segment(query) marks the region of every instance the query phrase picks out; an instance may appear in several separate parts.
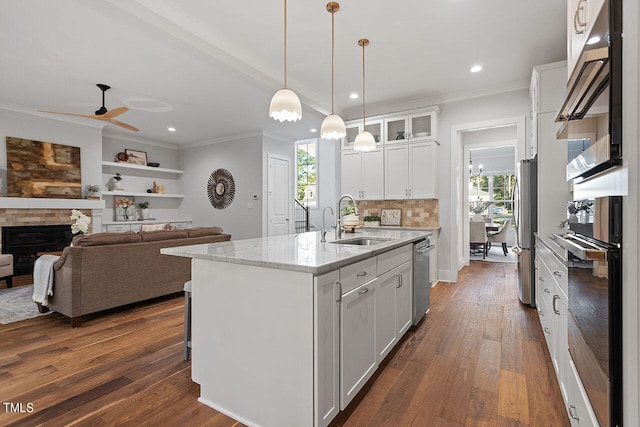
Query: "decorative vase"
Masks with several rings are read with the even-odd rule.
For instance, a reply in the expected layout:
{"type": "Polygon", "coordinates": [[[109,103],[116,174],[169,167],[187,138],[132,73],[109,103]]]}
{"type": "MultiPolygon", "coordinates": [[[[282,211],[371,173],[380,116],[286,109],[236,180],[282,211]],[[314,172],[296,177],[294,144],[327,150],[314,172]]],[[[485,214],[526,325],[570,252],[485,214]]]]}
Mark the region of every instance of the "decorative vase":
{"type": "Polygon", "coordinates": [[[141,208],[140,211],[142,220],[143,219],[147,219],[149,216],[149,209],[147,208],[141,208]]]}
{"type": "Polygon", "coordinates": [[[121,180],[114,180],[114,190],[123,190],[123,189],[122,185],[121,180]]]}
{"type": "Polygon", "coordinates": [[[578,218],[576,214],[571,212],[568,218],[568,222],[571,223],[578,223],[578,218]]]}
{"type": "Polygon", "coordinates": [[[380,225],[380,221],[365,221],[364,224],[365,227],[379,227],[380,225]]]}
{"type": "Polygon", "coordinates": [[[473,215],[472,221],[484,221],[484,216],[482,214],[478,213],[477,213],[473,215]]]}
{"type": "Polygon", "coordinates": [[[396,140],[401,140],[405,139],[405,135],[404,131],[397,131],[397,135],[396,140]]]}
{"type": "Polygon", "coordinates": [[[359,215],[349,214],[351,215],[345,215],[342,219],[342,225],[345,226],[355,226],[359,225],[360,221],[359,220],[359,215]]]}

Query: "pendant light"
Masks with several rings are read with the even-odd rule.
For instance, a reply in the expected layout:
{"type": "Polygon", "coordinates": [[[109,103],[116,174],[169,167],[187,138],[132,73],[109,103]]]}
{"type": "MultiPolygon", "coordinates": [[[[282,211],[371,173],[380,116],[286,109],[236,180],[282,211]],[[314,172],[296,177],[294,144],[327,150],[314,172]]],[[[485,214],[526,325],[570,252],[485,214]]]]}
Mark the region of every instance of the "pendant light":
{"type": "Polygon", "coordinates": [[[287,69],[286,71],[287,61],[286,51],[287,43],[287,2],[284,0],[284,88],[275,93],[270,103],[269,112],[270,117],[281,122],[286,121],[296,121],[301,119],[302,115],[302,110],[301,103],[298,97],[294,92],[287,88],[287,69]]]}
{"type": "Polygon", "coordinates": [[[362,47],[362,76],[363,88],[362,92],[363,108],[363,130],[356,137],[354,144],[354,150],[363,151],[370,151],[376,149],[376,144],[373,136],[370,132],[366,131],[365,98],[365,48],[369,43],[369,39],[360,39],[357,44],[362,47]]]}
{"type": "Polygon", "coordinates": [[[334,59],[335,55],[334,32],[334,15],[339,9],[339,4],[336,2],[329,2],[326,6],[327,11],[331,12],[332,18],[332,34],[331,38],[332,42],[331,50],[332,54],[331,71],[331,114],[326,117],[322,123],[321,128],[321,136],[323,139],[336,140],[346,137],[346,127],[343,119],[339,116],[334,114],[334,59]]]}

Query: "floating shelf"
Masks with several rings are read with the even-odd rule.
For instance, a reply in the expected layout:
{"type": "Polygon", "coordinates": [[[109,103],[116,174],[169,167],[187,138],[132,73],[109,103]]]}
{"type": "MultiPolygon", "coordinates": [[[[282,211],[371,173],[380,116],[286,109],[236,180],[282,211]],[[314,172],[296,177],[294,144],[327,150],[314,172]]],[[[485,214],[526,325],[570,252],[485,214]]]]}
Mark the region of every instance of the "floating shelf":
{"type": "Polygon", "coordinates": [[[151,167],[142,165],[138,165],[129,163],[111,162],[107,161],[102,161],[103,170],[105,167],[109,168],[113,168],[123,170],[131,170],[144,171],[154,173],[163,173],[180,175],[184,173],[183,170],[155,167],[151,167]]]}
{"type": "Polygon", "coordinates": [[[119,196],[147,197],[152,198],[184,198],[184,194],[164,194],[154,193],[140,192],[121,190],[115,191],[106,191],[102,192],[102,197],[119,196]]]}

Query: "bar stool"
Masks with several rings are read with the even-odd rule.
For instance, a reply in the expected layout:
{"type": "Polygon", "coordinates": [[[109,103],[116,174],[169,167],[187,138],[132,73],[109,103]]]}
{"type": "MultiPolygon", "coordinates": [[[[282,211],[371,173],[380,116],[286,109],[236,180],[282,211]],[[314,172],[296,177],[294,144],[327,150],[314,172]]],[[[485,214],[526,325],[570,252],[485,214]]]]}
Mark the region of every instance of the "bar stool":
{"type": "Polygon", "coordinates": [[[191,338],[191,318],[192,296],[192,281],[190,280],[185,283],[183,289],[185,293],[184,316],[184,360],[191,360],[191,349],[192,345],[191,338]]]}

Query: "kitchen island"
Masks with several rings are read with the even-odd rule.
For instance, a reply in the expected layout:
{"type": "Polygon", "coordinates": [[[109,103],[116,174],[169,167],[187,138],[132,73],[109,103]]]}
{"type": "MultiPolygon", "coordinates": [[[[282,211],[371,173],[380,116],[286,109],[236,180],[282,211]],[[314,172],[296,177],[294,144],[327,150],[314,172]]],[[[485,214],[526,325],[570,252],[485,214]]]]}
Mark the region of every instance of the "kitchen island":
{"type": "Polygon", "coordinates": [[[366,230],[322,242],[318,232],[161,249],[161,253],[192,258],[192,379],[202,387],[199,401],[247,425],[274,426],[326,426],[351,400],[376,370],[379,364],[411,325],[412,311],[412,265],[413,243],[428,237],[430,231],[366,230]]]}

